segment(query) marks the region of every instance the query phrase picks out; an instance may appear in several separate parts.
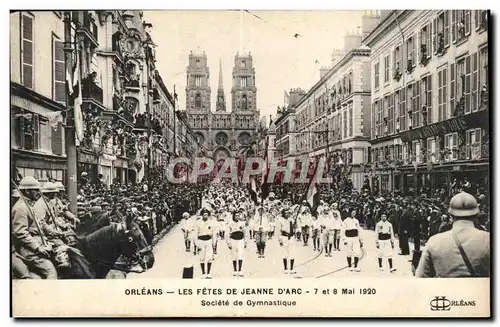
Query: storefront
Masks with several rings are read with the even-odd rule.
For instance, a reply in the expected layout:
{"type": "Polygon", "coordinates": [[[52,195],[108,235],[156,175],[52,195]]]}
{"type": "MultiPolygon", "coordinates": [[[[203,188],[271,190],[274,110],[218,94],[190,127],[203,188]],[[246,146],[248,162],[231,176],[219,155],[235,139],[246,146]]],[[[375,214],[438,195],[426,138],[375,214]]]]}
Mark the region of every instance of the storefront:
{"type": "Polygon", "coordinates": [[[113,171],[113,180],[115,180],[119,182],[120,183],[127,183],[128,181],[128,160],[125,158],[117,157],[117,159],[113,162],[114,166],[113,171]]]}
{"type": "Polygon", "coordinates": [[[53,155],[47,155],[35,153],[28,151],[12,149],[12,169],[15,174],[19,174],[21,177],[32,176],[42,183],[50,180],[55,181],[61,181],[65,185],[66,179],[67,158],[53,155]]]}
{"type": "Polygon", "coordinates": [[[77,164],[77,168],[78,178],[80,178],[83,172],[86,172],[88,180],[92,183],[96,183],[98,178],[98,161],[97,157],[94,152],[89,152],[79,149],[78,153],[77,164]]]}

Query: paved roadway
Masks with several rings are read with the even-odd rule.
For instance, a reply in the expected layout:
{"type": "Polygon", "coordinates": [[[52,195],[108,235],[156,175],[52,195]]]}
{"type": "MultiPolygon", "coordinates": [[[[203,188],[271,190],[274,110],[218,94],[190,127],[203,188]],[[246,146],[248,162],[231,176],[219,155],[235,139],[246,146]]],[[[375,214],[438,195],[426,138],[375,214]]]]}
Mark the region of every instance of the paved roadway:
{"type": "MultiPolygon", "coordinates": [[[[243,265],[244,278],[273,278],[277,277],[284,278],[329,278],[361,276],[373,277],[394,276],[412,278],[410,263],[411,256],[405,256],[397,255],[398,245],[396,240],[393,262],[398,271],[392,273],[388,272],[388,264],[385,258],[384,263],[384,271],[379,271],[378,266],[375,231],[363,230],[361,234],[364,244],[363,255],[358,266],[363,270],[359,272],[353,272],[348,270],[342,242],[340,251],[332,251],[332,257],[325,257],[324,253],[314,252],[311,239],[307,248],[301,244],[297,247],[296,269],[297,275],[284,275],[280,248],[276,236],[269,240],[266,247],[266,258],[258,258],[254,241],[249,241],[245,254],[243,265]]],[[[199,256],[195,256],[192,252],[185,252],[183,234],[177,224],[163,239],[158,242],[154,249],[155,259],[155,264],[153,268],[143,274],[129,274],[126,278],[181,278],[184,267],[194,265],[194,278],[201,278],[201,273],[199,263],[199,256]]],[[[218,251],[213,264],[211,273],[213,278],[242,278],[232,276],[233,269],[231,255],[225,241],[218,240],[218,251]]],[[[410,243],[410,251],[414,246],[410,243]]]]}

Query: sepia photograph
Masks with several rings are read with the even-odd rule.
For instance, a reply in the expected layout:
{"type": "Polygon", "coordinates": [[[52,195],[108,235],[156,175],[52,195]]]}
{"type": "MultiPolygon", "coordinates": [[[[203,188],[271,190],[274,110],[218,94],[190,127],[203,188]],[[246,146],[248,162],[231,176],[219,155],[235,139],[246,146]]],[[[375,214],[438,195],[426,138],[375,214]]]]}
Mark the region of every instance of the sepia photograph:
{"type": "Polygon", "coordinates": [[[397,317],[425,316],[490,317],[490,221],[491,217],[490,152],[490,81],[488,40],[491,29],[490,10],[90,10],[86,11],[10,10],[10,196],[12,316],[220,316],[241,317],[316,316],[397,317]],[[125,310],[118,303],[152,303],[146,307],[125,310]],[[104,296],[115,305],[104,308],[90,299],[104,296]],[[387,301],[407,301],[405,308],[390,307],[387,301]],[[365,300],[374,307],[358,311],[353,308],[365,300]],[[416,291],[415,306],[405,297],[416,291]],[[468,287],[455,280],[467,276],[468,287]],[[327,307],[325,300],[347,309],[327,307]],[[76,302],[62,306],[63,298],[76,302]]]}

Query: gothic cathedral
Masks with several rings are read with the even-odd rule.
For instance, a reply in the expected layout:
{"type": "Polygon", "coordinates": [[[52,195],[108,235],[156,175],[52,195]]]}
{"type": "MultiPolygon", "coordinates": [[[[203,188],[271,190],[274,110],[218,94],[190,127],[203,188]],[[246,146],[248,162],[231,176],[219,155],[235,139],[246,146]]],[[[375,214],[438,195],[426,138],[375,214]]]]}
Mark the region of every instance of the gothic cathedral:
{"type": "Polygon", "coordinates": [[[219,62],[219,77],[215,111],[211,111],[211,90],[209,81],[210,75],[206,54],[202,52],[191,52],[189,56],[189,64],[187,68],[186,111],[190,126],[196,134],[199,141],[203,146],[207,155],[213,158],[216,163],[227,157],[237,157],[240,150],[250,143],[258,125],[260,113],[257,107],[256,99],[255,70],[251,53],[237,53],[234,58],[234,64],[232,73],[231,106],[230,111],[226,106],[226,102],[223,84],[221,64],[219,62]]]}

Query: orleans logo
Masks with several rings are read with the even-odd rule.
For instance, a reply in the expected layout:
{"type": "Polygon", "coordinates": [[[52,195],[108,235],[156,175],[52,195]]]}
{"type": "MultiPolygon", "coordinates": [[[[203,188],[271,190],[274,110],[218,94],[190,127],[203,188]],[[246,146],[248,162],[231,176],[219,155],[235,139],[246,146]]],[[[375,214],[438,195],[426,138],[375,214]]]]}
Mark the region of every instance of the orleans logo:
{"type": "Polygon", "coordinates": [[[430,307],[432,311],[449,311],[452,307],[457,306],[461,307],[466,306],[476,306],[476,302],[474,300],[472,301],[467,301],[462,299],[458,301],[453,300],[453,301],[446,298],[446,296],[435,296],[433,300],[430,301],[430,307]]]}
{"type": "Polygon", "coordinates": [[[449,311],[451,308],[451,301],[449,300],[444,296],[435,296],[435,298],[434,299],[430,301],[430,306],[432,311],[449,311]]]}

